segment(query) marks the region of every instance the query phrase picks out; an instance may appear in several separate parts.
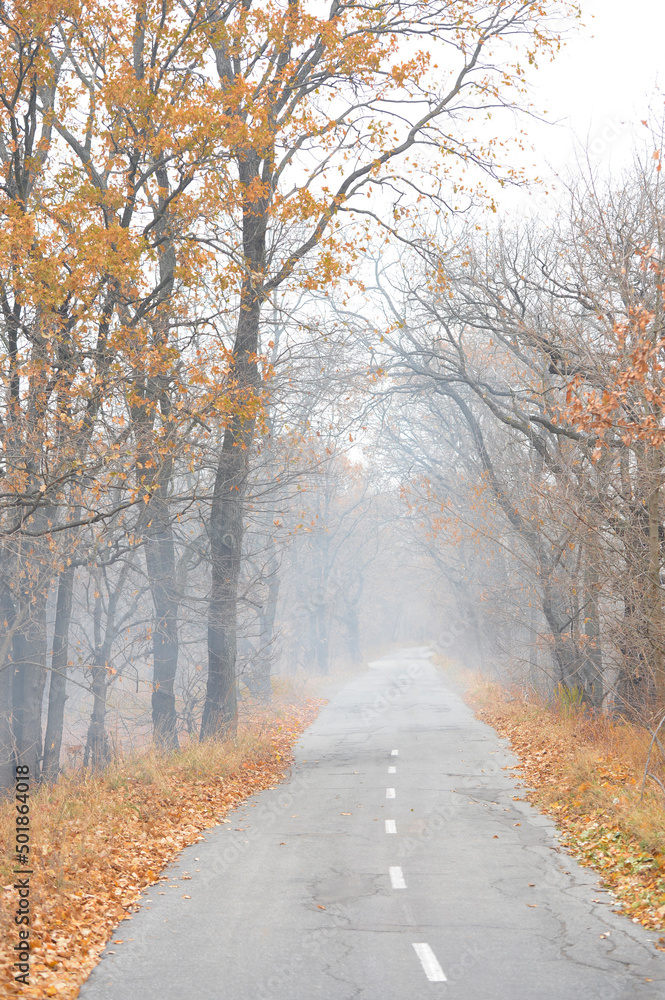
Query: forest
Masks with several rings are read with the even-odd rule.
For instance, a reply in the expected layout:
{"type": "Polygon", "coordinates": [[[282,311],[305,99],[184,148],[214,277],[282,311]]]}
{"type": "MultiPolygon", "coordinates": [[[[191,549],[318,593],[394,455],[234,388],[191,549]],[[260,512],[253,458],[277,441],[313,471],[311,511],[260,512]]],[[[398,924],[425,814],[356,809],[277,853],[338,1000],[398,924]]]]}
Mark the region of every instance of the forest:
{"type": "Polygon", "coordinates": [[[519,154],[525,139],[514,123],[529,112],[527,75],[555,55],[578,12],[575,5],[510,2],[349,3],[151,2],[39,2],[2,4],[0,43],[1,550],[0,781],[10,788],[17,764],[52,782],[65,768],[102,768],[123,751],[154,743],[164,749],[234,731],[240,699],[270,701],[274,678],[355,666],[387,642],[432,642],[523,687],[656,726],[665,705],[665,622],[663,602],[663,233],[662,134],[657,116],[636,132],[633,166],[616,176],[600,175],[589,163],[535,214],[504,218],[501,193],[531,183],[519,154]]]}
{"type": "Polygon", "coordinates": [[[645,117],[605,127],[599,149],[582,142],[568,172],[551,178],[536,142],[548,120],[533,84],[584,28],[584,8],[566,0],[0,0],[0,835],[1,851],[0,980],[10,996],[84,998],[202,996],[287,998],[412,997],[414,977],[466,982],[466,996],[568,998],[572,981],[584,996],[658,997],[642,984],[662,982],[665,925],[665,218],[663,94],[654,87],[645,117]],[[622,133],[630,155],[608,155],[622,133]]]}

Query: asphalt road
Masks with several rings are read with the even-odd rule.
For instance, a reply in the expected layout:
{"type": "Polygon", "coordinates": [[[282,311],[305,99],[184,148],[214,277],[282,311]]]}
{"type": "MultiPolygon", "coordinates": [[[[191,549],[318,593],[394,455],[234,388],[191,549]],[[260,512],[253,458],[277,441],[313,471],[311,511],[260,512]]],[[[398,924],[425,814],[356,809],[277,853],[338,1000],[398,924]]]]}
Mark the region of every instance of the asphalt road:
{"type": "Polygon", "coordinates": [[[515,761],[502,741],[449,690],[424,650],[407,650],[378,662],[339,692],[300,740],[291,781],[249,799],[201,842],[183,852],[167,883],[151,888],[142,910],[119,927],[120,946],[112,943],[80,994],[83,1000],[408,1000],[433,997],[460,1000],[661,1000],[665,995],[665,956],[650,943],[657,936],[612,910],[612,897],[600,890],[592,874],[559,850],[553,825],[526,802],[506,767],[515,761]]]}

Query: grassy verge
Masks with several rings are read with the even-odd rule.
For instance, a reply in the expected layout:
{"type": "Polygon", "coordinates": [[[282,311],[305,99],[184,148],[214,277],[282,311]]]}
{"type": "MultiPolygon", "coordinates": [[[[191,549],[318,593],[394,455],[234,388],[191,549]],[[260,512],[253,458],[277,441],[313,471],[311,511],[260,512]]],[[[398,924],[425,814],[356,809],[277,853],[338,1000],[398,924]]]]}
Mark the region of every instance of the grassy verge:
{"type": "Polygon", "coordinates": [[[38,788],[31,797],[31,962],[30,987],[14,982],[12,947],[19,941],[13,919],[18,898],[13,883],[14,802],[0,803],[0,878],[0,993],[4,996],[75,998],[118,922],[138,909],[137,900],[142,889],[158,881],[160,869],[184,847],[203,838],[201,831],[213,825],[244,798],[283,779],[290,767],[292,747],[302,730],[313,721],[323,702],[318,698],[295,703],[284,700],[269,712],[256,712],[244,718],[235,741],[191,743],[174,755],[160,755],[153,750],[121,761],[100,776],[64,775],[55,785],[38,788]]]}
{"type": "MultiPolygon", "coordinates": [[[[562,832],[562,843],[581,863],[596,870],[631,919],[651,929],[665,929],[665,799],[661,790],[650,781],[641,797],[641,785],[650,738],[643,728],[624,722],[618,722],[563,703],[553,705],[529,697],[474,674],[453,667],[453,678],[478,716],[508,740],[520,762],[519,776],[526,782],[525,797],[551,816],[562,832]]],[[[665,937],[660,937],[659,946],[665,946],[665,937]]]]}

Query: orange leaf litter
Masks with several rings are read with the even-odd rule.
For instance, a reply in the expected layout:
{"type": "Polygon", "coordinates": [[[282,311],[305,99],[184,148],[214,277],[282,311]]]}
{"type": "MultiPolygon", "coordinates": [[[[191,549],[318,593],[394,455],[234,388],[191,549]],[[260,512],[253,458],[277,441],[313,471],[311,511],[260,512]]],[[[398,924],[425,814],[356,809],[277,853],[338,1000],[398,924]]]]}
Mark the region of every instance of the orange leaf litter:
{"type": "MultiPolygon", "coordinates": [[[[34,873],[31,877],[30,986],[15,982],[12,949],[18,941],[18,928],[12,923],[18,896],[8,879],[0,894],[0,992],[7,997],[20,996],[39,1000],[46,997],[75,998],[119,922],[138,910],[140,892],[160,880],[160,871],[184,847],[203,839],[201,831],[214,826],[226,813],[252,794],[275,785],[288,776],[293,759],[293,747],[299,735],[314,719],[325,701],[312,699],[290,708],[286,717],[270,722],[256,751],[242,754],[224,779],[213,773],[195,777],[177,775],[177,762],[165,768],[178,780],[168,789],[130,776],[112,786],[102,779],[90,779],[84,788],[104,794],[105,816],[91,828],[86,816],[36,824],[39,796],[32,804],[34,826],[31,865],[34,873]]],[[[119,942],[131,935],[131,923],[116,931],[119,942]]],[[[3,844],[3,855],[7,859],[11,845],[3,844]]],[[[5,814],[13,801],[0,807],[5,814]]]]}

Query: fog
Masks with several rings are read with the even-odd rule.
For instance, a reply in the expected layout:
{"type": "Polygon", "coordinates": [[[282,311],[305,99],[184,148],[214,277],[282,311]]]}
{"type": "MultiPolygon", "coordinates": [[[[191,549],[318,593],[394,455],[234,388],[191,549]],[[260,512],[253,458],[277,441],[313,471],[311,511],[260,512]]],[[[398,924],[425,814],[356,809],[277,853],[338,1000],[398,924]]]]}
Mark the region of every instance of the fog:
{"type": "Polygon", "coordinates": [[[19,33],[36,77],[20,71],[3,106],[2,419],[0,750],[4,784],[18,760],[51,779],[66,767],[94,768],[153,741],[164,750],[233,731],[245,708],[268,705],[280,686],[363,667],[368,658],[399,644],[432,644],[441,654],[547,696],[648,720],[665,695],[662,478],[663,125],[653,57],[658,45],[654,4],[624,27],[613,20],[616,3],[598,7],[597,38],[576,27],[575,6],[562,1],[543,11],[521,3],[468,5],[454,22],[447,3],[416,4],[408,19],[401,4],[314,12],[294,41],[288,4],[274,23],[240,5],[190,11],[170,4],[150,28],[154,73],[144,94],[147,36],[135,36],[130,4],[116,27],[53,21],[47,43],[19,33]],[[641,39],[622,54],[623,75],[613,72],[618,38],[641,39]],[[96,29],[108,33],[109,61],[99,59],[96,29]],[[232,32],[244,56],[229,57],[232,32]],[[564,35],[570,48],[550,65],[564,35]]]}

